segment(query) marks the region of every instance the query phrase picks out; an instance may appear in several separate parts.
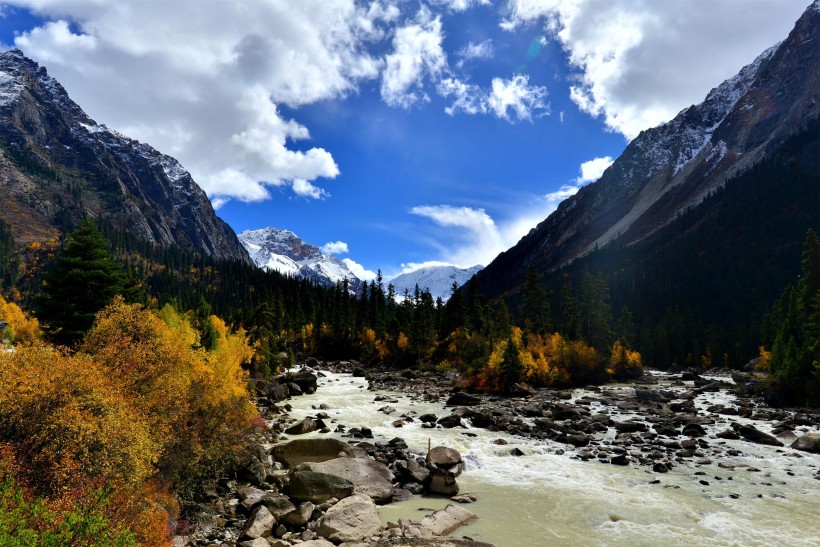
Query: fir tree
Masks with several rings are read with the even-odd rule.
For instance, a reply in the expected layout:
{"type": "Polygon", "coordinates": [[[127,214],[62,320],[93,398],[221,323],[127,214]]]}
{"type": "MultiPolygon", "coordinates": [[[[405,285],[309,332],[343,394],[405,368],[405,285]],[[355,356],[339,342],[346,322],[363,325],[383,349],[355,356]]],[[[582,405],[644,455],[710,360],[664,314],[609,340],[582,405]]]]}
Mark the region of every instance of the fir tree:
{"type": "Polygon", "coordinates": [[[38,299],[39,317],[44,326],[46,334],[54,343],[73,346],[91,328],[95,314],[111,302],[114,296],[123,292],[125,278],[121,264],[111,257],[105,240],[93,221],[86,217],[75,232],[69,235],[66,243],[55,264],[54,269],[45,276],[42,288],[42,296],[38,299]]]}

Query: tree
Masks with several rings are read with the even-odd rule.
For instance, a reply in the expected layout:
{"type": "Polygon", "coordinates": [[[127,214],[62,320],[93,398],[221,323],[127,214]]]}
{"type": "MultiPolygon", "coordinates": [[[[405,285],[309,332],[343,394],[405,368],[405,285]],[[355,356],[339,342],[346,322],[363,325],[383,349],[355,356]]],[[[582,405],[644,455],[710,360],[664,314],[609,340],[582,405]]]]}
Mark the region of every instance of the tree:
{"type": "Polygon", "coordinates": [[[41,296],[38,300],[39,318],[49,339],[58,344],[73,345],[91,328],[96,313],[104,308],[115,296],[123,291],[125,278],[121,264],[111,257],[105,240],[92,220],[85,218],[77,230],[70,235],[52,270],[44,278],[41,296]]]}
{"type": "Polygon", "coordinates": [[[551,312],[548,300],[548,294],[546,289],[541,282],[538,274],[534,267],[530,266],[528,272],[523,291],[522,319],[523,325],[533,332],[540,334],[544,334],[552,328],[551,312]]]}
{"type": "Polygon", "coordinates": [[[508,340],[502,358],[500,365],[500,376],[501,386],[504,391],[509,393],[514,385],[519,382],[522,376],[524,367],[519,354],[519,349],[512,336],[508,340]]]}

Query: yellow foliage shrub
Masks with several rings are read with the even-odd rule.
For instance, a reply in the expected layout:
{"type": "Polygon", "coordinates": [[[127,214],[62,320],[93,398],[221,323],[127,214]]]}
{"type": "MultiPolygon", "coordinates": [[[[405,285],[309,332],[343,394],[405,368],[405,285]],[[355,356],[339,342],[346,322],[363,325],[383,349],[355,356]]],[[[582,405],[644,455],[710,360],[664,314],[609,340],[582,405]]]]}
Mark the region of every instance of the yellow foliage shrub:
{"type": "Polygon", "coordinates": [[[637,378],[641,373],[642,369],[641,356],[638,352],[629,350],[623,346],[618,339],[613,345],[609,362],[607,369],[607,373],[614,378],[621,379],[637,378]]]}
{"type": "Polygon", "coordinates": [[[0,295],[0,320],[5,321],[7,325],[5,334],[5,338],[12,343],[23,344],[31,344],[41,339],[41,333],[37,319],[26,314],[19,306],[12,302],[8,302],[0,295]]]}

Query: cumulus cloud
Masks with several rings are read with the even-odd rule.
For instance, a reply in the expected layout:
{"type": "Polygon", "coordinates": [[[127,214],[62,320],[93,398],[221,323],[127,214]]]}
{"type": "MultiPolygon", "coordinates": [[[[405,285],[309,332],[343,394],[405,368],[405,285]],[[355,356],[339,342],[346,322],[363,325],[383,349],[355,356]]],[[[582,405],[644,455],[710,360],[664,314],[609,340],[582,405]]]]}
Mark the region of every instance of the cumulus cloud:
{"type": "MultiPolygon", "coordinates": [[[[554,210],[554,205],[539,203],[537,199],[534,204],[514,217],[498,225],[483,208],[457,207],[448,205],[422,206],[413,207],[409,213],[428,218],[445,230],[447,244],[439,244],[438,249],[441,256],[438,261],[420,263],[424,265],[446,264],[465,268],[479,264],[487,266],[499,253],[508,249],[554,210]]],[[[418,269],[419,263],[404,264],[402,268],[418,269]]]]}
{"type": "Polygon", "coordinates": [[[484,90],[476,85],[466,83],[457,78],[445,78],[440,81],[437,90],[440,95],[453,101],[444,111],[451,116],[459,112],[470,114],[492,114],[498,118],[511,122],[531,120],[534,112],[538,115],[548,115],[550,106],[546,99],[548,94],[545,86],[530,86],[528,76],[518,74],[507,80],[500,78],[493,78],[490,90],[484,90]]]}
{"type": "Polygon", "coordinates": [[[389,105],[408,109],[416,103],[430,101],[424,90],[425,75],[437,81],[447,65],[447,58],[442,46],[443,38],[442,24],[440,16],[434,17],[428,8],[422,6],[413,23],[396,29],[392,44],[394,50],[385,57],[385,66],[380,90],[382,98],[389,105]]]}
{"type": "Polygon", "coordinates": [[[805,0],[790,0],[781,2],[718,0],[709,3],[708,9],[684,9],[675,2],[604,2],[589,0],[507,0],[502,28],[513,30],[523,25],[542,24],[548,36],[562,44],[571,65],[578,70],[578,79],[571,87],[571,98],[581,110],[593,116],[601,116],[606,126],[630,139],[642,130],[669,120],[683,108],[701,101],[712,87],[735,74],[765,49],[784,37],[805,7],[805,0]]]}
{"type": "Polygon", "coordinates": [[[365,267],[349,258],[341,259],[347,266],[352,273],[358,278],[364,281],[371,281],[377,279],[377,273],[367,269],[365,267]]]}
{"type": "Polygon", "coordinates": [[[310,139],[308,128],[283,114],[278,105],[299,106],[356,93],[361,82],[378,79],[384,62],[369,50],[399,17],[399,10],[392,2],[357,3],[353,0],[243,3],[217,2],[195,11],[185,2],[144,2],[136,0],[101,2],[82,0],[12,0],[9,4],[25,7],[50,21],[16,37],[15,44],[48,68],[93,118],[178,158],[218,205],[232,198],[251,202],[269,198],[270,186],[285,186],[304,197],[321,198],[327,195],[320,181],[335,178],[340,171],[330,152],[318,146],[294,148],[291,143],[310,139]]]}
{"type": "Polygon", "coordinates": [[[444,7],[450,11],[459,12],[464,11],[473,7],[481,5],[487,6],[492,4],[490,0],[427,0],[431,5],[444,7]]]}
{"type": "Polygon", "coordinates": [[[347,242],[337,241],[335,242],[329,242],[321,247],[321,252],[327,254],[347,254],[349,251],[347,242]]]}
{"type": "Polygon", "coordinates": [[[550,202],[560,202],[569,197],[577,193],[580,188],[579,186],[569,185],[562,185],[559,190],[546,194],[546,199],[550,202]]]}

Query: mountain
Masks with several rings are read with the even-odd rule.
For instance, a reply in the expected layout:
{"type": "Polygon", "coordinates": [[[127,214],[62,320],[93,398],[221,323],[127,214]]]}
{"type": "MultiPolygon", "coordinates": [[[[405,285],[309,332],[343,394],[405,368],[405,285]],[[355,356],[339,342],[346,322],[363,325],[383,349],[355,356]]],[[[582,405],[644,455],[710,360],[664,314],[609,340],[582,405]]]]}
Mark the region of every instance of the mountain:
{"type": "Polygon", "coordinates": [[[86,215],[141,239],[165,246],[175,246],[216,258],[250,261],[247,254],[230,227],[217,217],[207,196],[177,160],[94,121],[71,99],[58,81],[48,75],[47,70],[14,49],[0,54],[0,193],[0,218],[8,224],[17,242],[22,243],[51,238],[75,225],[86,215]]]}
{"type": "Polygon", "coordinates": [[[513,292],[522,285],[530,265],[541,271],[552,271],[594,250],[613,245],[633,245],[664,229],[683,213],[699,204],[733,177],[746,171],[756,163],[772,154],[785,139],[817,117],[820,110],[820,72],[818,65],[817,29],[820,24],[820,2],[816,1],[808,8],[786,40],[764,52],[735,76],[710,91],[703,103],[685,109],[669,122],[640,133],[595,184],[590,184],[560,204],[556,211],[509,250],[498,256],[477,278],[482,288],[490,297],[513,292]]]}
{"type": "Polygon", "coordinates": [[[709,93],[703,103],[685,109],[672,120],[638,135],[600,179],[560,204],[555,212],[475,276],[479,291],[492,298],[504,298],[513,310],[518,310],[527,273],[532,267],[548,289],[555,327],[572,337],[590,337],[580,310],[599,310],[611,326],[602,338],[625,339],[644,356],[644,362],[661,367],[679,363],[743,366],[765,341],[766,314],[788,283],[792,283],[800,271],[801,248],[808,229],[820,230],[820,52],[817,31],[820,26],[820,1],[815,1],[800,18],[789,36],[709,93]]]}
{"type": "Polygon", "coordinates": [[[398,295],[403,295],[406,289],[412,295],[416,286],[423,290],[429,290],[434,299],[441,297],[445,302],[451,295],[451,291],[454,281],[460,288],[484,267],[479,265],[464,269],[448,265],[435,266],[425,267],[411,272],[399,275],[390,281],[393,285],[398,295]]]}
{"type": "Polygon", "coordinates": [[[265,270],[273,270],[288,275],[307,278],[326,286],[333,286],[347,278],[351,293],[360,294],[363,282],[352,273],[346,263],[331,254],[323,254],[317,246],[304,242],[291,231],[268,227],[263,229],[245,231],[239,234],[239,240],[246,249],[255,265],[265,270]]]}

